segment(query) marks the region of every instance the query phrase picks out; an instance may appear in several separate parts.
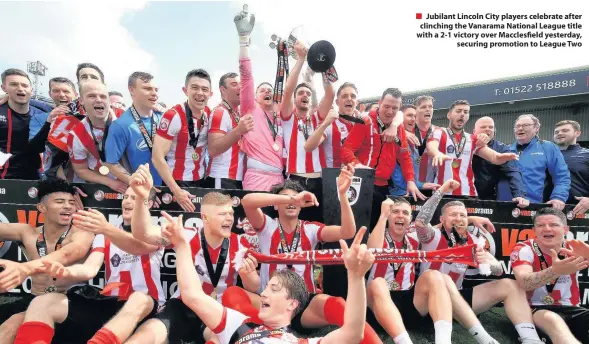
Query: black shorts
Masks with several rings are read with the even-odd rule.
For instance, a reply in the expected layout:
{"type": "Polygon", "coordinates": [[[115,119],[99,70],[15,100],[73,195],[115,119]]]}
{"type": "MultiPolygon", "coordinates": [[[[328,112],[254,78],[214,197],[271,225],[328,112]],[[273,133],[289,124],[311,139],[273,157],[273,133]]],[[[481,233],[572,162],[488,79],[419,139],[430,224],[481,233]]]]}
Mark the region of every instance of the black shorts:
{"type": "Polygon", "coordinates": [[[168,334],[168,339],[169,343],[189,342],[198,344],[201,343],[205,343],[203,332],[205,328],[204,324],[198,316],[187,306],[179,299],[173,298],[167,301],[153,318],[159,319],[166,326],[168,334]]]}
{"type": "Polygon", "coordinates": [[[550,306],[532,306],[532,314],[540,310],[549,310],[559,315],[565,322],[575,337],[584,344],[589,343],[589,309],[581,307],[569,306],[550,306]]]}
{"type": "Polygon", "coordinates": [[[236,190],[234,189],[242,190],[243,188],[242,181],[233,180],[228,178],[215,178],[210,176],[205,178],[200,187],[202,188],[221,189],[231,189],[236,190]]]}
{"type": "MultiPolygon", "coordinates": [[[[96,332],[102,328],[124,305],[125,301],[119,299],[115,296],[104,296],[100,294],[101,289],[88,285],[71,287],[66,294],[68,301],[68,314],[64,322],[55,326],[55,338],[53,342],[60,343],[79,343],[86,342],[94,336],[96,332]]],[[[154,306],[151,313],[142,321],[146,320],[154,315],[157,308],[157,301],[154,300],[154,306]]]]}
{"type": "Polygon", "coordinates": [[[304,306],[299,313],[294,316],[291,322],[291,326],[290,326],[292,330],[302,335],[309,335],[317,330],[318,329],[311,328],[307,328],[303,327],[301,320],[303,312],[305,311],[311,302],[314,297],[319,294],[314,293],[310,293],[308,301],[304,306]]]}
{"type": "Polygon", "coordinates": [[[460,295],[461,295],[471,308],[472,308],[473,302],[473,288],[463,288],[459,290],[460,295]]]}
{"type": "Polygon", "coordinates": [[[0,303],[0,324],[4,323],[7,320],[13,315],[19,313],[26,311],[31,301],[34,299],[35,295],[27,293],[22,292],[19,294],[4,293],[0,294],[0,300],[7,303],[0,303]]]}
{"type": "Polygon", "coordinates": [[[401,315],[404,324],[406,328],[410,329],[415,328],[419,328],[423,323],[428,321],[433,323],[429,314],[422,316],[416,308],[414,304],[414,294],[415,288],[412,288],[408,290],[396,291],[390,291],[390,295],[393,302],[399,311],[401,315]]]}

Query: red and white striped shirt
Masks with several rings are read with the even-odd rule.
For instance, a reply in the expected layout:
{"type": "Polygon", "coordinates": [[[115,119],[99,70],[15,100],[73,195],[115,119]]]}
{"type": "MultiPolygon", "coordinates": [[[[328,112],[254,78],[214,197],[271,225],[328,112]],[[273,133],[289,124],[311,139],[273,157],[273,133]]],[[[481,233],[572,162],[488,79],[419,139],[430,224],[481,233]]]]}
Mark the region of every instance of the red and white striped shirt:
{"type": "Polygon", "coordinates": [[[349,121],[340,119],[334,121],[326,131],[327,138],[324,141],[323,146],[325,153],[326,167],[331,168],[340,168],[342,164],[341,155],[341,148],[345,139],[346,139],[353,127],[354,123],[349,121]]]}
{"type": "Polygon", "coordinates": [[[105,272],[106,284],[103,290],[107,296],[118,296],[125,301],[135,291],[145,292],[156,300],[161,304],[165,303],[165,298],[160,279],[160,270],[162,263],[162,259],[164,252],[164,248],[161,248],[156,251],[149,254],[138,256],[127,253],[119,248],[103,235],[101,234],[95,236],[92,247],[92,252],[100,252],[104,253],[105,272]]]}
{"type": "Polygon", "coordinates": [[[194,134],[197,139],[197,145],[195,150],[189,143],[190,139],[189,128],[186,116],[185,107],[186,104],[178,104],[167,111],[163,116],[159,124],[157,131],[157,135],[173,142],[166,157],[167,162],[175,181],[197,181],[204,178],[205,174],[205,157],[207,143],[209,119],[209,109],[205,107],[205,112],[200,119],[192,118],[194,129],[194,134]]]}
{"type": "MultiPolygon", "coordinates": [[[[282,119],[282,123],[284,138],[284,144],[287,154],[287,160],[286,165],[287,173],[308,173],[321,172],[322,168],[326,167],[325,150],[324,152],[325,139],[323,144],[311,152],[306,152],[304,146],[306,141],[314,132],[318,128],[320,121],[317,111],[310,115],[305,119],[298,118],[295,114],[295,109],[287,120],[282,119]]],[[[328,140],[328,134],[326,131],[323,136],[328,140]]]]}
{"type": "MultiPolygon", "coordinates": [[[[404,262],[399,268],[396,276],[394,272],[394,263],[377,263],[372,266],[368,279],[369,282],[376,278],[380,277],[385,279],[388,285],[390,290],[392,290],[392,285],[396,282],[401,288],[396,290],[409,290],[414,286],[415,280],[415,264],[411,262],[404,262]]],[[[406,249],[412,250],[419,249],[419,242],[415,232],[405,234],[404,240],[407,244],[406,249]]],[[[393,249],[395,248],[400,249],[404,247],[403,242],[394,241],[396,247],[390,247],[388,241],[384,238],[382,248],[387,249],[393,249]]]]}
{"type": "MultiPolygon", "coordinates": [[[[241,181],[243,178],[245,162],[245,155],[239,146],[240,140],[231,146],[227,151],[215,157],[211,157],[208,168],[208,175],[214,178],[227,178],[233,180],[241,181]]],[[[214,109],[211,116],[208,131],[209,134],[218,133],[226,134],[237,127],[238,123],[233,116],[229,113],[228,109],[221,104],[214,109]]]]}
{"type": "MultiPolygon", "coordinates": [[[[202,228],[195,229],[185,228],[184,235],[190,245],[194,263],[201,282],[203,291],[210,296],[214,290],[217,295],[217,300],[221,302],[223,294],[227,287],[236,285],[238,273],[233,262],[238,251],[242,249],[247,249],[251,246],[246,238],[247,234],[239,234],[231,233],[229,240],[228,254],[224,264],[222,272],[216,287],[213,287],[207,268],[207,265],[204,256],[200,232],[202,228]]],[[[213,248],[207,245],[207,247],[213,268],[216,269],[216,264],[220,254],[222,246],[222,243],[218,248],[213,248]]],[[[177,289],[171,298],[180,298],[180,289],[177,289]]]]}
{"type": "MultiPolygon", "coordinates": [[[[553,291],[549,294],[546,285],[531,291],[526,292],[529,303],[534,306],[547,305],[542,301],[545,296],[550,295],[554,301],[553,305],[570,306],[579,306],[580,300],[579,284],[576,272],[569,275],[560,276],[554,285],[553,291]]],[[[534,239],[529,239],[515,245],[510,256],[511,263],[513,268],[523,265],[527,265],[532,266],[534,272],[538,272],[542,270],[540,260],[533,247],[534,239]]],[[[541,252],[548,266],[552,266],[552,259],[551,255],[545,252],[541,252]]]]}
{"type": "Polygon", "coordinates": [[[459,181],[461,185],[458,189],[454,190],[451,194],[457,196],[477,196],[477,192],[474,183],[474,174],[472,168],[472,160],[473,156],[480,148],[476,146],[477,140],[475,135],[464,132],[461,134],[454,134],[455,146],[450,136],[451,132],[448,128],[439,128],[434,131],[432,136],[429,141],[435,140],[439,142],[438,150],[442,153],[454,159],[445,161],[444,165],[437,168],[437,183],[441,185],[448,179],[453,179],[459,181]],[[463,136],[465,138],[464,147],[459,157],[456,157],[457,149],[461,142],[463,136]],[[458,165],[455,169],[452,165],[457,161],[458,165]]]}
{"type": "MultiPolygon", "coordinates": [[[[455,283],[458,289],[461,289],[464,278],[469,265],[456,263],[422,262],[421,265],[420,274],[422,274],[429,269],[441,271],[441,273],[449,275],[455,283]]],[[[440,229],[434,228],[435,233],[430,242],[421,242],[421,248],[425,251],[431,251],[445,249],[452,247],[448,243],[448,241],[441,231],[445,229],[440,229]]],[[[475,244],[479,247],[485,247],[486,239],[482,236],[475,236],[469,231],[467,231],[467,242],[463,245],[468,245],[475,244]]]]}
{"type": "MultiPolygon", "coordinates": [[[[298,229],[290,233],[284,232],[287,242],[283,244],[290,249],[292,247],[296,232],[300,231],[299,239],[293,252],[302,251],[313,250],[318,242],[322,241],[321,236],[321,232],[325,225],[318,222],[311,222],[299,220],[299,225],[298,229]]],[[[268,255],[288,252],[282,252],[281,245],[282,241],[278,219],[273,219],[264,214],[264,223],[257,233],[259,240],[260,253],[268,255]]],[[[293,265],[292,269],[303,278],[309,292],[313,293],[316,291],[315,282],[312,265],[293,265]]],[[[261,284],[261,288],[264,289],[275,271],[286,269],[287,265],[267,264],[262,264],[260,270],[261,284]]]]}
{"type": "MultiPolygon", "coordinates": [[[[244,341],[239,341],[240,344],[281,344],[285,343],[296,344],[320,344],[322,337],[312,338],[297,338],[296,335],[288,331],[281,332],[277,330],[275,334],[259,338],[255,335],[257,333],[274,330],[273,329],[264,325],[260,325],[245,333],[242,338],[247,338],[244,336],[251,335],[251,340],[241,339],[244,341]]],[[[221,344],[233,344],[230,340],[241,325],[252,322],[251,318],[235,310],[225,307],[223,310],[223,316],[218,326],[211,330],[216,334],[218,339],[221,344]]]]}
{"type": "MultiPolygon", "coordinates": [[[[68,135],[68,150],[72,163],[79,164],[87,163],[89,169],[98,172],[102,165],[96,143],[90,132],[91,128],[88,116],[75,125],[68,135]]],[[[104,128],[92,127],[92,131],[98,143],[102,145],[102,140],[104,133],[104,128]]],[[[74,176],[73,182],[84,182],[86,181],[75,175],[74,176]]],[[[116,179],[110,172],[108,176],[112,179],[116,179]]]]}

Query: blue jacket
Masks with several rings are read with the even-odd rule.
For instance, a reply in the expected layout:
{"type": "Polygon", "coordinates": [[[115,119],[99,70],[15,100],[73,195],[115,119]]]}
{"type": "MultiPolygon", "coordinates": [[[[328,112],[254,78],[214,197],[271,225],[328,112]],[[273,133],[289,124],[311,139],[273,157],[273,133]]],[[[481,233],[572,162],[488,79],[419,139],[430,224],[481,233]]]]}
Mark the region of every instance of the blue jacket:
{"type": "Polygon", "coordinates": [[[589,197],[589,150],[576,144],[570,146],[565,150],[561,150],[562,154],[570,172],[571,180],[571,186],[568,199],[567,204],[577,204],[579,201],[574,198],[577,197],[589,197]]]}
{"type": "MultiPolygon", "coordinates": [[[[517,164],[523,176],[523,181],[526,193],[526,198],[533,203],[542,203],[547,200],[543,200],[543,193],[547,179],[547,175],[550,175],[554,188],[549,198],[550,200],[555,199],[566,202],[569,196],[570,184],[571,182],[570,173],[563,156],[557,146],[552,142],[541,140],[535,137],[531,140],[529,144],[523,146],[523,150],[519,156],[519,160],[517,164]]],[[[499,185],[500,195],[505,195],[509,187],[506,180],[502,180],[499,185]]],[[[515,141],[510,147],[510,152],[518,153],[518,145],[515,141]]]]}
{"type": "MultiPolygon", "coordinates": [[[[407,183],[403,177],[402,170],[400,164],[396,161],[396,166],[394,170],[391,178],[393,182],[393,186],[389,188],[390,194],[394,196],[405,196],[407,192],[407,183]]],[[[418,188],[422,189],[424,183],[417,180],[417,176],[419,175],[419,164],[416,162],[419,157],[419,153],[417,149],[411,144],[409,144],[409,147],[414,169],[416,180],[415,178],[415,182],[418,188]]]]}

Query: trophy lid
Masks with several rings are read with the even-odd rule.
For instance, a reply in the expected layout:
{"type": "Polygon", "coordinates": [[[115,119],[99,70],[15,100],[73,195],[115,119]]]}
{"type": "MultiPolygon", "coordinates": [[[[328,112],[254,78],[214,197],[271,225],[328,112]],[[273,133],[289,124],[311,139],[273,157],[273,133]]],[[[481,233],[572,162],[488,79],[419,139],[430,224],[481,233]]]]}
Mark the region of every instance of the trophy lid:
{"type": "Polygon", "coordinates": [[[307,61],[309,66],[312,70],[316,72],[321,73],[326,71],[334,65],[336,54],[334,46],[329,42],[324,40],[320,40],[313,44],[309,49],[307,55],[307,61]]]}

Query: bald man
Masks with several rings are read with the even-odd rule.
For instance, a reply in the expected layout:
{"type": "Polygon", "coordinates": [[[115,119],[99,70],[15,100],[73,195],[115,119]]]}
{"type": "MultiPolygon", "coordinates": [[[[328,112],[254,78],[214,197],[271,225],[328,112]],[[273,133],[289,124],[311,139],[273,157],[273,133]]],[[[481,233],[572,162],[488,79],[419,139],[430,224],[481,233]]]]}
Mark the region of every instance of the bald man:
{"type": "MultiPolygon", "coordinates": [[[[526,198],[524,185],[522,179],[522,175],[517,166],[513,161],[508,162],[502,165],[495,165],[475,155],[473,158],[473,170],[475,177],[475,186],[480,199],[489,200],[500,200],[507,201],[511,200],[518,203],[518,207],[526,207],[530,204],[526,198]],[[505,199],[499,199],[497,193],[497,185],[502,178],[508,180],[511,191],[511,196],[505,199]]],[[[490,117],[485,116],[478,119],[475,123],[474,134],[477,135],[483,133],[489,136],[490,140],[487,145],[490,148],[499,153],[509,152],[509,146],[501,142],[494,139],[495,127],[494,120],[490,117]]]]}

